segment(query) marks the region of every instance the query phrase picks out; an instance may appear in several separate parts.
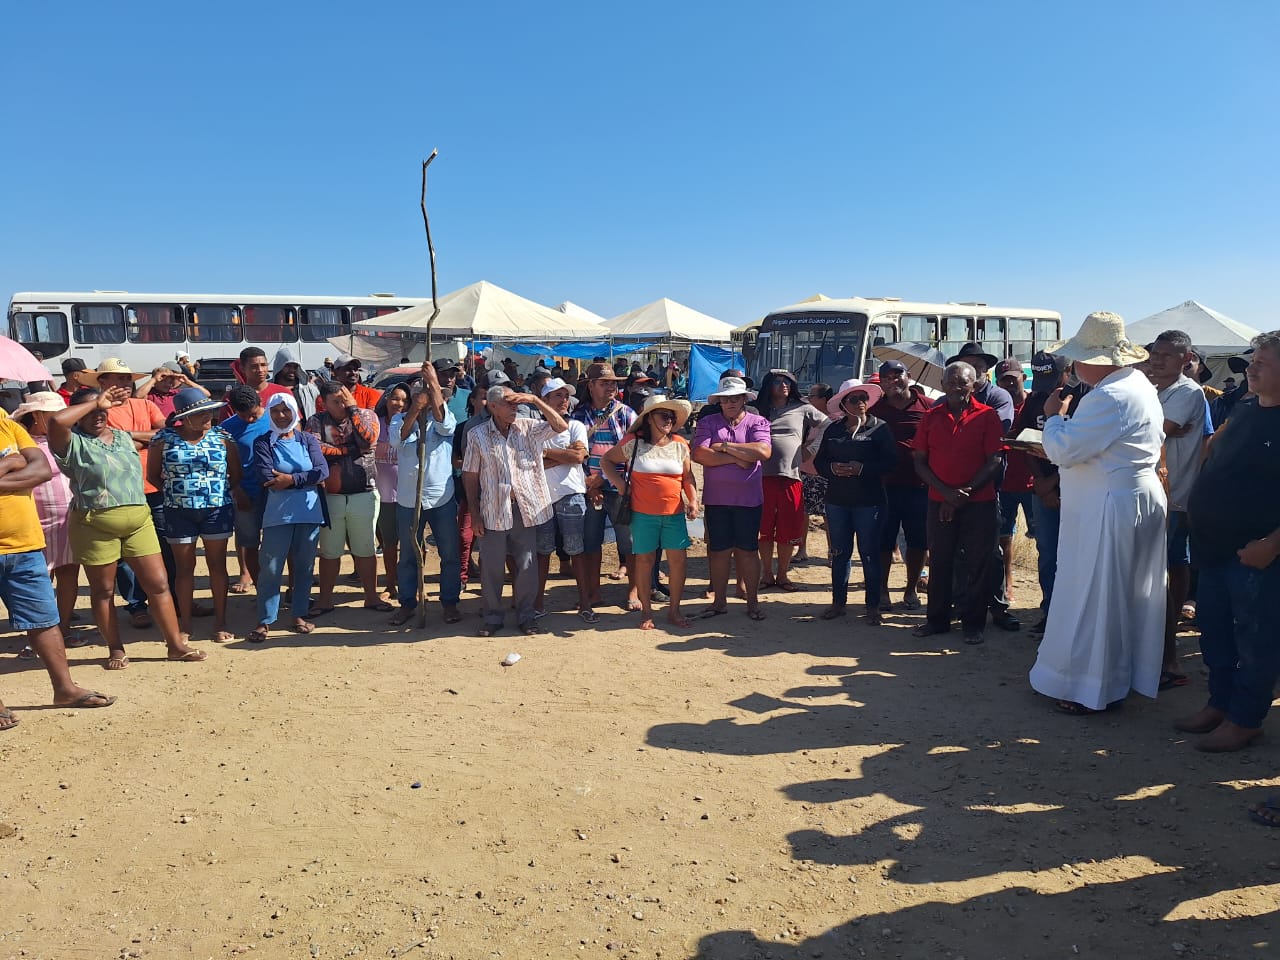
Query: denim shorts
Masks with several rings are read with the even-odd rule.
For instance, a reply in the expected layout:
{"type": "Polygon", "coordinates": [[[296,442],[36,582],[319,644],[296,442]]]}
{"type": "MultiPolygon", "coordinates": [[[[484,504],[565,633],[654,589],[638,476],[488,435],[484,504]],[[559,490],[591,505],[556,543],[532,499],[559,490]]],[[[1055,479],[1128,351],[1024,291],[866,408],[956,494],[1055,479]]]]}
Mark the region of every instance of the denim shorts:
{"type": "Polygon", "coordinates": [[[760,526],[763,509],[762,505],[752,507],[720,505],[706,505],[705,510],[705,527],[709,552],[720,552],[732,549],[744,550],[753,552],[758,550],[760,526]]]}
{"type": "Polygon", "coordinates": [[[235,526],[235,506],[229,503],[216,508],[196,509],[166,506],[165,511],[166,524],[165,539],[172,544],[192,544],[199,540],[230,540],[235,526]]]}
{"type": "Polygon", "coordinates": [[[537,527],[537,554],[544,556],[548,556],[556,551],[556,534],[558,528],[565,553],[570,556],[576,556],[582,554],[585,548],[585,534],[586,504],[585,495],[575,493],[563,497],[553,504],[553,516],[537,527]]]}
{"type": "Polygon", "coordinates": [[[253,508],[247,511],[236,508],[235,512],[234,529],[237,548],[256,550],[261,547],[263,515],[265,507],[265,495],[260,494],[253,502],[253,508]]]}
{"type": "Polygon", "coordinates": [[[41,630],[58,625],[60,621],[55,594],[43,550],[0,555],[0,599],[8,610],[13,629],[17,631],[41,630]]]}

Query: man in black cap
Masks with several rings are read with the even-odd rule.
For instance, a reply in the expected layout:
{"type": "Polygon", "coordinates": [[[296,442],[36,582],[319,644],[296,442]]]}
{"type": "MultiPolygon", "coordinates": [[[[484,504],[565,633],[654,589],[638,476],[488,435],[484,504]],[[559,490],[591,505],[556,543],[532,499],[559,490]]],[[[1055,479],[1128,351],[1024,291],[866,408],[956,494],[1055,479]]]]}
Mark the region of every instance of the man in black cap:
{"type": "Polygon", "coordinates": [[[85,361],[78,357],[67,357],[60,363],[64,379],[63,384],[58,387],[57,391],[66,403],[70,406],[70,398],[80,387],[89,385],[88,381],[81,378],[80,374],[86,371],[87,367],[85,361]]]}
{"type": "MultiPolygon", "coordinates": [[[[999,362],[997,357],[984,351],[978,342],[967,342],[958,354],[946,360],[947,367],[956,362],[968,363],[976,372],[976,383],[972,397],[980,403],[992,408],[1000,419],[1005,437],[1009,434],[1015,415],[1014,401],[1008,392],[988,379],[988,372],[999,362]]],[[[1021,622],[1010,613],[1005,587],[1003,550],[997,537],[991,562],[991,589],[987,605],[991,615],[992,624],[1011,632],[1020,630],[1021,622]]],[[[956,566],[957,576],[957,595],[961,594],[965,577],[963,558],[956,566]]],[[[1003,480],[1004,468],[1003,462],[995,478],[995,486],[998,491],[1003,480]]]]}

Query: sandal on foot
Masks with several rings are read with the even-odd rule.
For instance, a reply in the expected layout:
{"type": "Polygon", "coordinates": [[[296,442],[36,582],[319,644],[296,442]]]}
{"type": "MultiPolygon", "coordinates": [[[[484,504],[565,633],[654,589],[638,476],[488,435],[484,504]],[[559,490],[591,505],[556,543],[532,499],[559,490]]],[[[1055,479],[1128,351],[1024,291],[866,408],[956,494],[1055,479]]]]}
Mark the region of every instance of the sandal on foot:
{"type": "Polygon", "coordinates": [[[776,586],[785,592],[796,592],[804,589],[801,585],[789,580],[776,580],[776,586]]]}
{"type": "Polygon", "coordinates": [[[269,631],[265,625],[261,625],[256,628],[246,635],[246,641],[253,643],[263,643],[267,640],[269,631]]]}
{"type": "Polygon", "coordinates": [[[484,638],[493,637],[499,628],[497,627],[483,626],[477,632],[477,636],[484,638]]]}
{"type": "Polygon", "coordinates": [[[297,618],[294,623],[294,632],[301,634],[310,634],[316,629],[314,624],[302,618],[297,618]]]}
{"type": "Polygon", "coordinates": [[[60,707],[88,709],[109,707],[116,702],[117,697],[94,692],[89,692],[68,703],[55,705],[60,707]]]}
{"type": "Polygon", "coordinates": [[[1072,716],[1084,717],[1102,713],[1105,711],[1089,708],[1077,702],[1063,700],[1059,700],[1055,705],[1057,710],[1072,716]]]}
{"type": "Polygon", "coordinates": [[[27,645],[26,644],[18,654],[18,659],[23,660],[33,660],[37,659],[37,654],[31,646],[27,645]]]}
{"type": "Polygon", "coordinates": [[[1161,671],[1159,679],[1158,691],[1166,691],[1178,687],[1187,686],[1190,682],[1187,675],[1171,671],[1161,671]]]}
{"type": "Polygon", "coordinates": [[[629,601],[622,607],[628,612],[639,612],[643,610],[643,605],[639,600],[629,601]]]}
{"type": "Polygon", "coordinates": [[[378,612],[390,612],[396,609],[391,603],[381,600],[373,604],[365,604],[363,609],[378,612]]]}
{"type": "Polygon", "coordinates": [[[237,582],[228,588],[230,594],[242,595],[247,594],[251,588],[251,584],[246,584],[237,582]]]}
{"type": "Polygon", "coordinates": [[[129,665],[129,660],[126,655],[121,657],[110,657],[107,662],[105,669],[114,671],[126,669],[129,665]]]}
{"type": "Polygon", "coordinates": [[[312,620],[325,616],[334,612],[337,607],[333,606],[323,607],[316,605],[310,607],[305,615],[307,619],[312,620]]]}
{"type": "Polygon", "coordinates": [[[713,607],[705,610],[697,615],[697,619],[704,620],[728,614],[728,609],[718,609],[713,607]]]}
{"type": "Polygon", "coordinates": [[[0,709],[0,731],[11,729],[20,722],[20,718],[15,715],[11,709],[0,709]]]}
{"type": "Polygon", "coordinates": [[[172,662],[200,662],[206,660],[208,655],[205,651],[199,649],[191,648],[175,656],[171,652],[166,658],[172,662]]]}
{"type": "Polygon", "coordinates": [[[219,630],[210,638],[210,642],[221,644],[226,643],[233,642],[236,638],[234,634],[225,630],[219,630]]]}
{"type": "Polygon", "coordinates": [[[591,624],[599,623],[600,616],[591,608],[583,608],[578,611],[578,616],[582,619],[584,623],[591,624]]]}

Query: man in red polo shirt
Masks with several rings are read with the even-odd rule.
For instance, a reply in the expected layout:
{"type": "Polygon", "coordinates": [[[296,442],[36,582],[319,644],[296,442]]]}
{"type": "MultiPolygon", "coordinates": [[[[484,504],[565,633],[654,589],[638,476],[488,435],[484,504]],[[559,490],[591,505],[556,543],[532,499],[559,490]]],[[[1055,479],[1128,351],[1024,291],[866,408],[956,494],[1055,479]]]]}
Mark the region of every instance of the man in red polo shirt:
{"type": "Polygon", "coordinates": [[[942,383],[946,399],[923,416],[911,445],[917,472],[928,488],[927,535],[931,567],[926,621],[912,633],[919,638],[949,632],[952,613],[953,576],[957,554],[965,554],[966,586],[960,615],[966,644],[983,643],[987,590],[997,533],[998,509],[994,479],[1002,464],[1002,423],[996,411],[973,398],[978,375],[972,366],[962,361],[947,366],[942,383]]]}

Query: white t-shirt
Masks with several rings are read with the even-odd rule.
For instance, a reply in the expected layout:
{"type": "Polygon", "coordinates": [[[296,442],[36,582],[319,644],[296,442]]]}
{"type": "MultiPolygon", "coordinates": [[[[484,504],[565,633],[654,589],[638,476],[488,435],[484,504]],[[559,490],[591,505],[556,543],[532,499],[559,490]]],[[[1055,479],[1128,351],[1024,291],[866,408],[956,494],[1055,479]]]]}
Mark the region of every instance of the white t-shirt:
{"type": "Polygon", "coordinates": [[[1169,480],[1169,509],[1185,511],[1190,492],[1199,473],[1205,434],[1205,397],[1202,388],[1184,374],[1177,381],[1158,393],[1165,418],[1181,425],[1191,425],[1188,433],[1181,437],[1167,437],[1164,444],[1169,480]]]}
{"type": "MultiPolygon", "coordinates": [[[[579,464],[562,464],[546,468],[546,478],[552,503],[572,494],[585,494],[586,490],[584,468],[579,464]]],[[[570,420],[566,431],[561,432],[545,444],[548,449],[568,449],[573,442],[579,442],[585,446],[587,441],[586,425],[578,421],[570,420]]]]}

